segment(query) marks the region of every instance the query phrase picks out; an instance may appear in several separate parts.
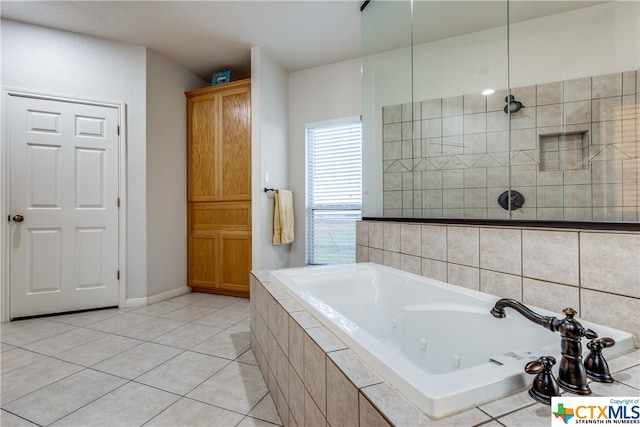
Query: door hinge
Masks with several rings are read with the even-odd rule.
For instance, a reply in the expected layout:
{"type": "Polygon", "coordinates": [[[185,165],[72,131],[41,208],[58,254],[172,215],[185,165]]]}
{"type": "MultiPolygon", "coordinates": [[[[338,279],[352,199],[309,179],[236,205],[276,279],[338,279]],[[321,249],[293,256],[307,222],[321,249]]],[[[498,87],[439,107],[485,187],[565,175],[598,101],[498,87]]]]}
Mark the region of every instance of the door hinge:
{"type": "Polygon", "coordinates": [[[120,272],[118,269],[117,274],[117,280],[120,280],[120,272]]]}
{"type": "Polygon", "coordinates": [[[120,208],[120,199],[118,196],[117,201],[117,207],[120,208]]]}
{"type": "Polygon", "coordinates": [[[117,134],[119,137],[120,133],[120,127],[118,124],[117,129],[117,134]]]}

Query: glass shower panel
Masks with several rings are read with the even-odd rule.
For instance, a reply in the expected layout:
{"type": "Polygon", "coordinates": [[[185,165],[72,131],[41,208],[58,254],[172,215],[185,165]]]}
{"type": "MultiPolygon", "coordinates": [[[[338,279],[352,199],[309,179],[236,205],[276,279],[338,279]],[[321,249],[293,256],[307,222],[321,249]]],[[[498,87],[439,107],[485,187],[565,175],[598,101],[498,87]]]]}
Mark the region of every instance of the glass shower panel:
{"type": "Polygon", "coordinates": [[[363,216],[430,218],[615,221],[640,221],[640,1],[490,1],[372,0],[362,13],[363,79],[363,216]]]}
{"type": "Polygon", "coordinates": [[[509,218],[509,213],[497,204],[500,194],[509,189],[509,115],[503,112],[508,89],[507,2],[492,1],[374,1],[365,8],[362,18],[363,38],[363,74],[364,200],[365,216],[428,218],[509,218]]]}
{"type": "Polygon", "coordinates": [[[414,154],[411,146],[407,141],[413,133],[412,88],[411,22],[412,18],[412,1],[395,1],[373,0],[362,11],[361,25],[362,31],[362,74],[363,148],[363,216],[414,217],[414,195],[412,177],[414,154]]]}
{"type": "Polygon", "coordinates": [[[639,1],[593,2],[576,9],[577,2],[565,1],[551,2],[515,1],[510,4],[512,20],[510,29],[511,79],[512,91],[525,107],[519,112],[512,114],[512,188],[522,193],[526,199],[525,207],[513,213],[513,218],[545,220],[638,221],[639,201],[638,194],[640,135],[640,7],[639,1]],[[539,9],[552,7],[543,13],[539,9]]]}
{"type": "Polygon", "coordinates": [[[497,202],[499,195],[508,189],[509,156],[508,115],[504,112],[505,98],[508,94],[507,3],[494,1],[415,1],[413,12],[413,57],[414,79],[413,90],[414,106],[414,150],[416,154],[413,169],[416,192],[417,217],[430,218],[508,218],[508,211],[501,208],[497,202]]]}

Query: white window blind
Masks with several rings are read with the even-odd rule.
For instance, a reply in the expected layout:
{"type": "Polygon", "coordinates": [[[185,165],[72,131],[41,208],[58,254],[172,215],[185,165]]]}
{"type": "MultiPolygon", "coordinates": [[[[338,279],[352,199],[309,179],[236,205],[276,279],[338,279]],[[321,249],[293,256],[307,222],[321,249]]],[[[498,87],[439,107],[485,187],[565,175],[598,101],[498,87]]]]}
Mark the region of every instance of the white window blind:
{"type": "Polygon", "coordinates": [[[360,120],[354,122],[315,126],[307,126],[308,174],[307,233],[307,264],[334,264],[355,262],[355,248],[356,244],[355,227],[356,220],[361,219],[362,200],[362,128],[360,120]]]}

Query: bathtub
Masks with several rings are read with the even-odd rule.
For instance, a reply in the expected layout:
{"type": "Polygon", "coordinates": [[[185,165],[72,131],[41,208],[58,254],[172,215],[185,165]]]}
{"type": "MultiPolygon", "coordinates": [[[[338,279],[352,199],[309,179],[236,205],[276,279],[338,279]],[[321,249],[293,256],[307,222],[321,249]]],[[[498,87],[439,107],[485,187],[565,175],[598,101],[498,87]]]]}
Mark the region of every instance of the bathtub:
{"type": "MultiPolygon", "coordinates": [[[[372,263],[362,263],[343,266],[318,266],[270,271],[271,280],[282,285],[285,291],[326,326],[384,379],[429,416],[439,418],[500,397],[528,386],[534,377],[523,372],[524,364],[543,355],[552,355],[560,360],[560,335],[527,320],[509,308],[505,319],[495,319],[489,312],[498,297],[452,285],[372,263]]],[[[593,329],[602,337],[608,336],[616,339],[616,345],[605,352],[608,358],[634,348],[634,337],[628,333],[580,320],[584,327],[593,329]]],[[[564,316],[531,306],[534,311],[546,316],[564,316]]]]}

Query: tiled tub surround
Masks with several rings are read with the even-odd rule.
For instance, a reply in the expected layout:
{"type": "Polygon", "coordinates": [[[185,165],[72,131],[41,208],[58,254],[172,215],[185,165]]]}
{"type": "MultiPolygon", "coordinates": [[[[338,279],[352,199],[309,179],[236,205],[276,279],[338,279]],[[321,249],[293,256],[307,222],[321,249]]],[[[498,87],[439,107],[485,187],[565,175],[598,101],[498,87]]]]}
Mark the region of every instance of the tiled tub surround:
{"type": "Polygon", "coordinates": [[[514,219],[634,221],[639,220],[640,138],[640,70],[511,89],[512,93],[525,107],[511,116],[511,152],[508,143],[508,116],[504,113],[506,90],[487,96],[472,94],[413,103],[383,107],[382,116],[384,217],[459,218],[505,218],[508,213],[497,205],[498,195],[507,190],[509,155],[511,159],[511,186],[527,198],[524,207],[512,213],[514,219]]]}
{"type": "MultiPolygon", "coordinates": [[[[432,419],[416,408],[391,386],[385,382],[325,327],[295,301],[276,282],[271,282],[269,272],[253,272],[251,278],[251,346],[284,425],[313,427],[320,426],[413,426],[473,426],[477,425],[496,426],[549,426],[550,407],[533,401],[525,389],[500,399],[439,420],[432,419]]],[[[640,350],[636,350],[608,361],[615,380],[613,384],[590,383],[594,396],[640,396],[640,350]]]]}
{"type": "MultiPolygon", "coordinates": [[[[560,360],[560,337],[518,315],[510,315],[503,319],[496,319],[490,313],[497,299],[495,296],[448,284],[374,263],[360,263],[347,265],[313,266],[272,271],[273,282],[277,283],[372,368],[411,402],[431,417],[439,418],[459,412],[481,402],[493,400],[525,386],[530,380],[523,370],[524,358],[533,360],[539,355],[550,355],[560,360]]],[[[616,346],[608,352],[607,357],[623,354],[636,347],[632,334],[581,320],[583,326],[615,340],[616,346]]],[[[565,316],[531,307],[536,312],[544,316],[565,316]]]]}
{"type": "Polygon", "coordinates": [[[524,303],[557,312],[568,306],[575,308],[583,319],[632,333],[636,338],[636,347],[640,337],[640,231],[625,232],[536,228],[525,228],[517,225],[501,227],[365,220],[357,223],[356,230],[357,241],[356,256],[358,262],[373,262],[501,297],[513,298],[524,303]]]}

